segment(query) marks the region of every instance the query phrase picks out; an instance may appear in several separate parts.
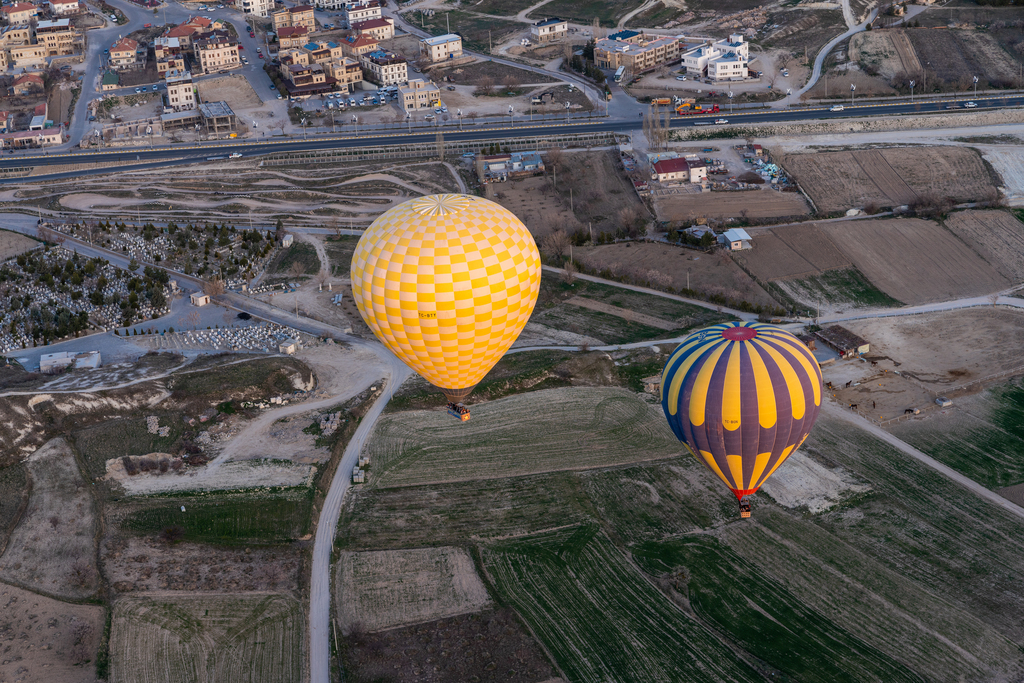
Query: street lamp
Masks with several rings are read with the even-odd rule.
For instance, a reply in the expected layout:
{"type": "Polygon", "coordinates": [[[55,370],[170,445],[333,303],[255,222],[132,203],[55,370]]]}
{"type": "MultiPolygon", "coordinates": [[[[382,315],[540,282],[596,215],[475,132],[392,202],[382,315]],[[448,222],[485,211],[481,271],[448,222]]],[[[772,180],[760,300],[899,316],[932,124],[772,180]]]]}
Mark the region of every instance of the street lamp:
{"type": "Polygon", "coordinates": [[[460,108],[457,111],[457,115],[459,119],[459,126],[460,132],[462,129],[462,120],[463,114],[460,108]]]}
{"type": "Polygon", "coordinates": [[[909,84],[911,91],[911,103],[913,103],[913,93],[916,82],[915,80],[910,80],[909,84]]]}
{"type": "Polygon", "coordinates": [[[407,111],[405,117],[407,122],[409,133],[411,133],[411,114],[407,111]]]}
{"type": "Polygon", "coordinates": [[[851,105],[852,107],[855,99],[855,92],[856,86],[853,84],[851,84],[851,105]]]}
{"type": "Polygon", "coordinates": [[[514,108],[511,104],[508,111],[510,118],[510,124],[513,128],[514,126],[514,120],[513,118],[514,108]]]}
{"type": "Polygon", "coordinates": [[[355,134],[358,135],[358,120],[357,116],[353,113],[352,119],[353,121],[355,134]]]}
{"type": "Polygon", "coordinates": [[[566,102],[564,106],[565,106],[566,115],[566,119],[567,125],[569,122],[569,115],[570,103],[566,102]]]}
{"type": "Polygon", "coordinates": [[[980,79],[976,76],[973,77],[974,89],[974,94],[975,100],[977,97],[977,85],[979,80],[980,79]]]}
{"type": "Polygon", "coordinates": [[[303,128],[303,132],[304,140],[306,140],[306,125],[307,121],[304,117],[301,121],[301,124],[303,128]]]}
{"type": "Polygon", "coordinates": [[[730,116],[733,112],[733,104],[734,106],[733,100],[734,94],[731,90],[728,94],[728,97],[730,101],[730,116]]]}

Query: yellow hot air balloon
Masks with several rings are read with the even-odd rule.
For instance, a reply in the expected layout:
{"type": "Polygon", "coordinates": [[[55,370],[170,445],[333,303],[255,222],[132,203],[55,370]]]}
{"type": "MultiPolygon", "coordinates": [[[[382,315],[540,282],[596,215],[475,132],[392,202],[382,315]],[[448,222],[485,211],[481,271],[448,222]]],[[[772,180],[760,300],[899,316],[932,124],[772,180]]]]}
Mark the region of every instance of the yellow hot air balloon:
{"type": "Polygon", "coordinates": [[[359,312],[374,334],[398,357],[444,393],[452,405],[462,401],[501,358],[522,331],[536,304],[541,274],[540,255],[530,232],[514,214],[492,201],[470,195],[440,194],[410,200],[385,212],[373,222],[358,242],[351,265],[352,293],[359,312]]]}

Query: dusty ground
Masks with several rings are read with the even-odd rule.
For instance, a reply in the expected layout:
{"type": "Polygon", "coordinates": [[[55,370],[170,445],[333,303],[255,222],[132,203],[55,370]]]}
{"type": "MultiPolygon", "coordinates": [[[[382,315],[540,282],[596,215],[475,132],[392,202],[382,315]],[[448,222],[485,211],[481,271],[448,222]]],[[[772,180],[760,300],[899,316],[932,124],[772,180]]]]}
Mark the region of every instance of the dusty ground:
{"type": "MultiPolygon", "coordinates": [[[[309,486],[316,467],[306,464],[278,463],[265,460],[250,460],[226,463],[218,467],[215,476],[210,476],[207,469],[186,469],[178,473],[170,472],[161,474],[156,470],[131,476],[126,473],[119,457],[107,461],[105,480],[116,483],[123,488],[126,495],[155,495],[180,491],[202,490],[206,491],[277,486],[309,486]]],[[[154,457],[162,454],[149,454],[154,457]]]]}
{"type": "Polygon", "coordinates": [[[576,221],[569,208],[551,189],[551,177],[532,177],[496,185],[488,185],[488,190],[494,193],[491,198],[514,213],[530,230],[537,241],[546,235],[562,226],[571,225],[576,221]]]}
{"type": "Polygon", "coordinates": [[[336,588],[334,592],[339,625],[345,636],[356,630],[371,632],[480,611],[490,606],[490,599],[468,552],[460,547],[433,548],[368,552],[342,552],[336,565],[336,588]]]}
{"type": "Polygon", "coordinates": [[[710,219],[742,218],[757,219],[764,218],[797,217],[806,215],[811,212],[802,196],[795,192],[782,192],[766,189],[759,190],[686,194],[657,195],[654,202],[658,220],[667,221],[685,221],[693,217],[705,216],[710,219]]]}
{"type": "Polygon", "coordinates": [[[990,294],[1007,288],[1011,283],[976,253],[965,248],[963,243],[936,223],[919,219],[889,219],[821,224],[831,239],[871,283],[894,299],[909,304],[916,304],[990,294]]]}
{"type": "Polygon", "coordinates": [[[608,268],[613,274],[631,269],[653,270],[671,279],[671,287],[679,289],[688,287],[702,292],[722,294],[732,299],[748,301],[755,304],[774,305],[772,298],[745,273],[725,254],[721,252],[706,254],[696,251],[660,244],[638,243],[619,243],[592,247],[583,247],[575,250],[575,258],[586,265],[599,271],[608,268]]]}
{"type": "Polygon", "coordinates": [[[203,101],[226,101],[231,108],[236,112],[261,106],[262,102],[245,77],[241,75],[230,75],[217,78],[200,80],[196,83],[200,94],[203,101]]]}
{"type": "Polygon", "coordinates": [[[732,255],[760,279],[769,281],[781,278],[802,277],[819,274],[825,271],[850,266],[850,259],[838,249],[819,224],[814,223],[758,231],[753,235],[753,249],[735,253],[732,255]]]}
{"type": "Polygon", "coordinates": [[[0,262],[10,259],[32,248],[39,243],[34,240],[21,234],[7,231],[0,231],[0,262]]]}
{"type": "Polygon", "coordinates": [[[95,660],[104,625],[104,608],[96,605],[78,605],[60,602],[22,589],[0,584],[0,664],[0,681],[53,683],[92,683],[96,681],[95,660]]]}
{"type": "Polygon", "coordinates": [[[857,483],[852,474],[838,467],[833,469],[827,468],[812,458],[800,452],[795,452],[784,463],[760,489],[786,508],[806,507],[813,515],[822,512],[834,506],[853,493],[859,493],[870,490],[870,485],[857,483]]]}
{"type": "Polygon", "coordinates": [[[972,247],[1003,276],[1014,283],[1024,282],[1024,224],[1007,211],[974,211],[970,210],[951,214],[944,221],[945,226],[972,247]]]}
{"type": "Polygon", "coordinates": [[[66,441],[58,438],[51,441],[31,455],[27,461],[32,487],[28,506],[11,536],[6,549],[0,559],[0,574],[4,579],[48,594],[71,598],[81,598],[94,594],[98,585],[94,546],[95,520],[92,496],[78,469],[74,454],[66,441]]]}
{"type": "Polygon", "coordinates": [[[104,574],[114,590],[120,593],[154,591],[196,591],[227,592],[293,590],[298,587],[300,563],[293,548],[264,547],[242,548],[218,547],[207,544],[180,543],[172,545],[153,539],[130,537],[105,539],[102,550],[104,574]]]}
{"type": "Polygon", "coordinates": [[[906,30],[896,29],[897,30],[863,32],[851,37],[849,45],[849,61],[874,67],[883,78],[891,78],[897,74],[918,74],[921,70],[921,64],[909,39],[906,30]]]}

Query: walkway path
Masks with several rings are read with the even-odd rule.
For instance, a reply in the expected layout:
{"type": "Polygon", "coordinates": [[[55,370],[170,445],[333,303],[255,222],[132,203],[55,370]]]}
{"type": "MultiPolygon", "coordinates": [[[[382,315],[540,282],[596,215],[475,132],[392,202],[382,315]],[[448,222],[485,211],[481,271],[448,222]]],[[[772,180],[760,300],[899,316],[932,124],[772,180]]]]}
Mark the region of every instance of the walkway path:
{"type": "Polygon", "coordinates": [[[660,2],[660,0],[645,0],[644,4],[629,12],[620,19],[617,24],[617,28],[621,29],[625,26],[626,22],[630,20],[635,16],[649,9],[660,2]]]}
{"type": "Polygon", "coordinates": [[[867,20],[859,24],[851,24],[854,20],[849,5],[849,0],[843,0],[844,17],[849,27],[847,31],[828,42],[819,52],[816,56],[811,76],[806,85],[792,94],[773,103],[772,108],[780,108],[787,107],[794,103],[799,103],[801,95],[812,89],[820,78],[824,61],[835,46],[848,39],[857,33],[865,30],[867,25],[873,21],[878,13],[878,9],[873,10],[867,20]]]}

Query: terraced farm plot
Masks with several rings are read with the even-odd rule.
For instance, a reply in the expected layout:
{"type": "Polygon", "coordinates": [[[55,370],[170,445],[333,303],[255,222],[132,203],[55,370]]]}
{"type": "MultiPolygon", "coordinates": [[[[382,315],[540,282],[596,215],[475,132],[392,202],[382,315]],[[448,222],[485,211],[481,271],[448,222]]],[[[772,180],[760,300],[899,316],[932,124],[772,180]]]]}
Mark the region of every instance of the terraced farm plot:
{"type": "Polygon", "coordinates": [[[654,197],[655,211],[659,220],[666,221],[675,221],[686,220],[692,216],[706,216],[711,219],[744,218],[752,219],[793,217],[795,219],[806,215],[811,212],[804,198],[797,192],[782,192],[766,189],[730,192],[714,192],[710,194],[684,194],[658,195],[654,197]]]}
{"type": "Polygon", "coordinates": [[[978,151],[969,147],[959,146],[944,146],[940,148],[886,148],[877,151],[901,179],[918,195],[932,194],[950,198],[957,203],[992,199],[995,195],[995,189],[999,184],[999,179],[991,174],[984,164],[978,151]]]}
{"type": "Polygon", "coordinates": [[[769,230],[757,234],[753,241],[753,249],[733,256],[759,279],[768,281],[788,277],[805,277],[819,273],[818,269],[786,242],[775,231],[769,230]]]}
{"type": "Polygon", "coordinates": [[[476,573],[472,558],[465,549],[451,547],[365,552],[342,552],[336,564],[335,608],[339,625],[346,635],[356,627],[363,631],[374,631],[435,620],[456,615],[480,611],[489,606],[490,600],[485,587],[476,573]]]}
{"type": "Polygon", "coordinates": [[[1024,224],[1011,213],[1004,211],[984,211],[968,210],[951,214],[945,220],[945,226],[968,244],[999,271],[1005,277],[1014,283],[1024,282],[1024,224]]]}
{"type": "Polygon", "coordinates": [[[685,680],[746,681],[758,678],[758,674],[735,655],[712,632],[688,616],[639,573],[595,526],[585,526],[500,544],[482,550],[483,565],[501,599],[514,606],[571,681],[616,681],[620,683],[656,683],[685,680]]]}
{"type": "Polygon", "coordinates": [[[110,637],[111,683],[150,683],[172,681],[207,683],[222,681],[261,683],[291,683],[302,679],[304,667],[304,619],[300,604],[293,597],[282,595],[240,595],[236,596],[165,596],[150,598],[121,598],[115,603],[110,637]]]}
{"type": "Polygon", "coordinates": [[[917,219],[892,219],[873,221],[859,221],[827,224],[826,232],[853,263],[877,288],[894,299],[911,305],[983,295],[1007,288],[1010,282],[977,254],[936,223],[917,219]]]}
{"type": "Polygon", "coordinates": [[[436,482],[449,482],[496,478],[565,470],[579,470],[668,458],[680,454],[681,447],[665,423],[659,407],[624,389],[565,387],[509,397],[473,406],[471,421],[460,423],[441,411],[411,411],[390,415],[380,420],[365,451],[372,459],[372,485],[380,487],[413,486],[436,482]]]}
{"type": "Polygon", "coordinates": [[[718,632],[729,633],[730,639],[761,660],[799,681],[829,683],[873,680],[918,682],[918,675],[895,658],[861,641],[855,633],[845,630],[823,614],[809,607],[774,580],[767,577],[759,566],[743,559],[715,538],[697,535],[691,538],[655,543],[646,543],[634,549],[633,556],[644,569],[657,576],[684,571],[686,579],[680,582],[694,612],[701,621],[712,624],[718,632]]]}

